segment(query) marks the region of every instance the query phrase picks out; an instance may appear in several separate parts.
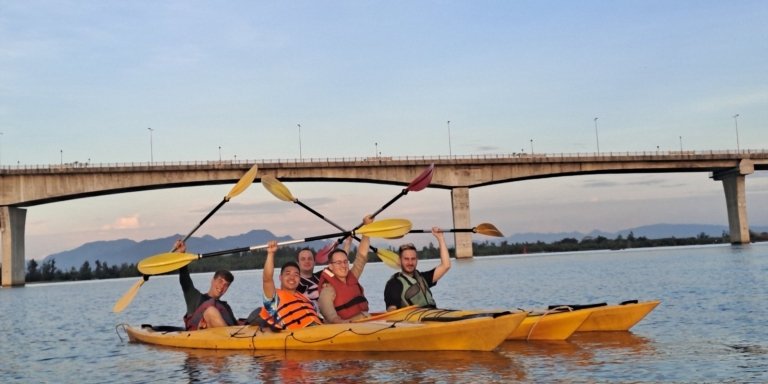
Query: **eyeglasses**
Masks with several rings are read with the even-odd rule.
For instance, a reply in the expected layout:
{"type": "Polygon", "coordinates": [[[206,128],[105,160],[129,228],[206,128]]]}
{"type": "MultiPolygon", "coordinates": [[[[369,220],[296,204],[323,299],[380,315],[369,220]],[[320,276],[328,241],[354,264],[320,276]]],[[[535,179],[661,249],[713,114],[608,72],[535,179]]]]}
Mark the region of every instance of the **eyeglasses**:
{"type": "Polygon", "coordinates": [[[341,260],[332,262],[330,263],[338,266],[347,265],[349,264],[349,260],[341,260]]]}
{"type": "Polygon", "coordinates": [[[414,250],[415,252],[416,248],[415,245],[412,243],[406,243],[408,244],[404,244],[399,247],[399,253],[401,253],[406,250],[414,250]]]}

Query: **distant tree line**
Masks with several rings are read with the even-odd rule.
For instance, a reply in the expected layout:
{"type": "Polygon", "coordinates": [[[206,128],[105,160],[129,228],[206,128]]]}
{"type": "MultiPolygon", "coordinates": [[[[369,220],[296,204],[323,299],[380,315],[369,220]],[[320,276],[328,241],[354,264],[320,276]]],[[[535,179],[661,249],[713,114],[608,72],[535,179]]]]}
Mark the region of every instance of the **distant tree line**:
{"type": "MultiPolygon", "coordinates": [[[[506,241],[495,243],[488,241],[473,244],[473,255],[478,256],[536,253],[563,252],[656,247],[719,244],[731,242],[728,233],[723,232],[721,236],[712,237],[703,232],[694,237],[682,238],[673,237],[656,239],[649,239],[643,236],[635,237],[631,231],[626,237],[619,235],[614,239],[609,239],[603,236],[587,237],[580,240],[573,238],[565,238],[551,243],[537,242],[510,243],[506,241]]],[[[135,264],[123,263],[119,266],[96,260],[93,267],[87,260],[79,268],[71,267],[67,272],[56,268],[55,259],[44,261],[41,265],[33,259],[27,262],[26,282],[89,280],[142,276],[135,264]]],[[[236,270],[262,269],[266,255],[264,250],[236,253],[227,256],[206,258],[188,265],[190,272],[210,272],[221,269],[236,270]]],[[[278,249],[275,255],[275,265],[279,267],[286,261],[295,261],[299,248],[285,247],[278,249]]],[[[421,259],[439,258],[439,249],[431,243],[419,251],[421,259]]],[[[768,241],[768,232],[757,233],[749,231],[752,242],[768,241]]],[[[372,251],[369,255],[369,262],[376,262],[380,259],[372,251]]],[[[357,252],[354,246],[350,251],[351,256],[357,252]]]]}

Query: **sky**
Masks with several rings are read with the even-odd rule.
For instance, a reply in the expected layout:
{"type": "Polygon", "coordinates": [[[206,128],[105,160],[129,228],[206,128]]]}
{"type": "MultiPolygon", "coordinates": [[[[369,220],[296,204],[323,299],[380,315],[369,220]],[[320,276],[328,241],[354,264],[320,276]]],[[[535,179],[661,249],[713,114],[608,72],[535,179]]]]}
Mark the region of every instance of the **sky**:
{"type": "MultiPolygon", "coordinates": [[[[254,160],[334,157],[475,155],[526,152],[551,154],[642,151],[768,150],[768,2],[760,1],[301,1],[279,2],[249,1],[0,1],[0,167],[76,162],[119,163],[198,161],[225,159],[254,160]]],[[[703,174],[602,175],[542,179],[471,189],[471,222],[491,222],[507,235],[524,232],[613,231],[654,223],[728,224],[722,185],[703,174]]],[[[188,233],[232,187],[223,185],[114,195],[28,207],[26,231],[26,258],[39,258],[93,241],[126,238],[138,240],[188,233]]],[[[294,204],[279,201],[257,184],[229,203],[196,233],[222,237],[262,228],[298,238],[334,232],[333,228],[294,204]]],[[[399,192],[403,187],[338,183],[288,183],[296,197],[341,225],[352,227],[399,192]]],[[[410,218],[418,229],[452,226],[449,191],[429,189],[406,196],[379,216],[410,218]]],[[[746,179],[749,223],[768,226],[768,176],[760,172],[746,179]]],[[[429,235],[412,235],[416,241],[429,242],[429,235]]]]}

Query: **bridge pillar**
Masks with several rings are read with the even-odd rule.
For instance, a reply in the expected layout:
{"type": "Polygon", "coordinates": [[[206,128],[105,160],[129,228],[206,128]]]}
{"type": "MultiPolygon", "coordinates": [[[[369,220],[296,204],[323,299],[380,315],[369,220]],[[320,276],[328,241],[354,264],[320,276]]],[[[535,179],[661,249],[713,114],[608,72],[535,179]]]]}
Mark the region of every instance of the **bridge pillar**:
{"type": "MultiPolygon", "coordinates": [[[[465,187],[451,188],[451,195],[453,219],[454,228],[471,228],[470,220],[469,199],[469,188],[465,187]]],[[[464,232],[454,232],[455,254],[456,258],[469,258],[473,257],[472,240],[472,233],[464,232]]]]}
{"type": "Polygon", "coordinates": [[[18,286],[23,286],[25,283],[25,252],[24,233],[26,214],[26,209],[4,206],[0,208],[0,223],[2,263],[2,270],[1,283],[3,287],[18,286]]]}
{"type": "Polygon", "coordinates": [[[745,187],[745,176],[754,172],[754,164],[750,160],[744,159],[740,163],[738,168],[713,173],[713,179],[722,181],[724,189],[728,214],[730,238],[732,244],[746,244],[750,242],[749,226],[747,216],[747,209],[745,187]]]}

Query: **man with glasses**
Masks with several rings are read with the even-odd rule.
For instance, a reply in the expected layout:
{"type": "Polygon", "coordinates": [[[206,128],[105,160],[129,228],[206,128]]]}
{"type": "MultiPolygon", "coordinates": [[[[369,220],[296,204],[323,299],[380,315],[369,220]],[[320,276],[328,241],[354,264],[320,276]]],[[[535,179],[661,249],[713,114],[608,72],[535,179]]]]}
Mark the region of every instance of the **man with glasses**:
{"type": "MultiPolygon", "coordinates": [[[[319,297],[319,281],[322,270],[315,272],[314,269],[316,264],[315,259],[315,254],[313,250],[309,248],[302,248],[297,255],[297,261],[300,271],[300,279],[297,291],[303,294],[316,305],[319,297]]],[[[352,238],[348,236],[344,243],[344,249],[347,253],[350,248],[352,238]]]]}
{"type": "MultiPolygon", "coordinates": [[[[319,285],[320,292],[318,302],[321,314],[326,323],[348,323],[361,318],[368,317],[368,302],[364,295],[363,287],[359,284],[359,279],[367,262],[370,240],[368,236],[363,235],[358,248],[356,257],[350,269],[347,251],[340,249],[333,250],[329,257],[329,265],[321,274],[319,285]]],[[[364,225],[372,224],[373,218],[367,215],[363,220],[364,225]]]]}
{"type": "Polygon", "coordinates": [[[443,232],[439,227],[432,227],[432,233],[439,243],[440,264],[428,271],[422,273],[417,270],[418,256],[415,246],[411,243],[400,246],[399,251],[401,271],[394,274],[386,283],[384,295],[386,310],[390,311],[412,305],[423,306],[436,306],[430,289],[451,268],[451,263],[443,232]]]}

